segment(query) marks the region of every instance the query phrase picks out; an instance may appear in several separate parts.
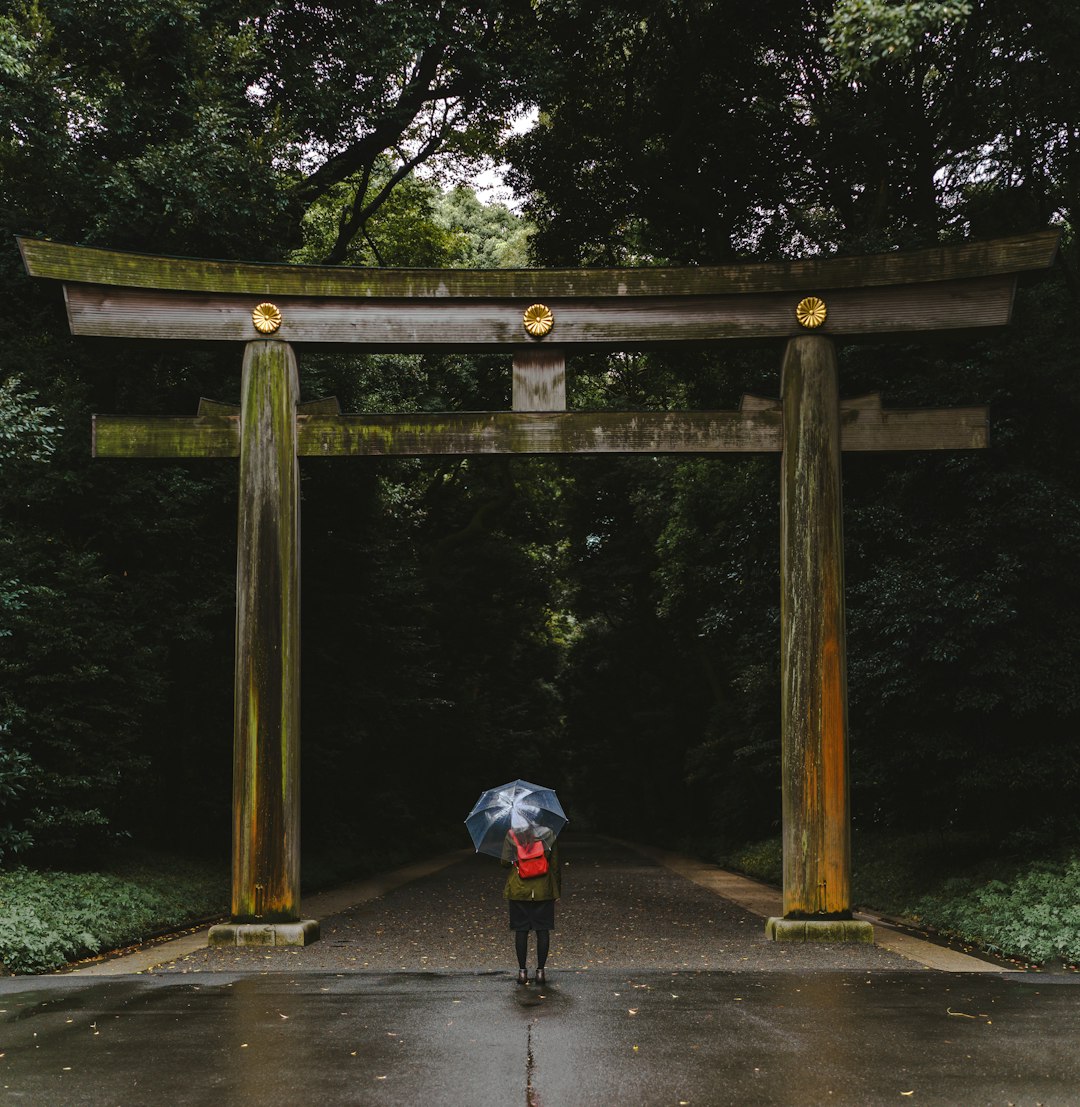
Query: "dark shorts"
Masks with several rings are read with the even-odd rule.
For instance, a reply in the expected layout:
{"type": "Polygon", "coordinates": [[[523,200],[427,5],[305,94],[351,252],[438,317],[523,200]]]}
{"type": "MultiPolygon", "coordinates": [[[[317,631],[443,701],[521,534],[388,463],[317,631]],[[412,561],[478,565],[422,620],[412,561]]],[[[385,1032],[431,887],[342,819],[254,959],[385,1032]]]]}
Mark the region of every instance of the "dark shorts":
{"type": "Polygon", "coordinates": [[[508,900],[509,912],[509,928],[514,931],[551,930],[555,929],[555,900],[508,900]]]}

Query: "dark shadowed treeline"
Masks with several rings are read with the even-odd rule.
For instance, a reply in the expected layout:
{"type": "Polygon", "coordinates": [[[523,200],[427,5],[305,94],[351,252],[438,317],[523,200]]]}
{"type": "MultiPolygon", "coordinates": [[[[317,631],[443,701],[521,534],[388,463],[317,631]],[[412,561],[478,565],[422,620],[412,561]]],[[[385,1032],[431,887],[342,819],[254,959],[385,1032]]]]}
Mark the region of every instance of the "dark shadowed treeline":
{"type": "MultiPolygon", "coordinates": [[[[70,338],[58,289],[26,279],[10,236],[17,232],[165,254],[374,265],[689,265],[895,249],[1063,225],[1063,261],[1049,276],[1022,286],[1008,331],[842,350],[842,394],[881,393],[886,407],[991,404],[991,449],[977,454],[849,456],[844,468],[853,788],[858,827],[965,828],[1019,843],[1074,834],[1078,787],[1080,478],[1076,226],[1080,165],[1079,14],[1069,2],[603,3],[563,0],[436,7],[408,2],[276,7],[182,0],[164,4],[80,5],[42,0],[0,14],[0,282],[5,313],[0,358],[0,862],[93,855],[109,840],[224,845],[229,826],[236,464],[90,460],[89,414],[193,415],[199,397],[237,401],[240,350],[70,338]],[[525,211],[519,216],[452,186],[489,155],[505,161],[525,211]],[[506,140],[505,128],[527,108],[539,112],[531,131],[506,140]]],[[[745,841],[767,836],[779,821],[778,464],[776,458],[303,460],[303,757],[305,841],[318,851],[383,853],[446,840],[482,788],[521,775],[559,786],[575,816],[628,837],[745,841]]],[[[742,393],[778,394],[780,347],[730,344],[714,350],[573,357],[571,407],[735,408],[742,393]]],[[[479,410],[509,407],[509,358],[300,353],[302,398],[337,395],[345,410],[479,410]]]]}

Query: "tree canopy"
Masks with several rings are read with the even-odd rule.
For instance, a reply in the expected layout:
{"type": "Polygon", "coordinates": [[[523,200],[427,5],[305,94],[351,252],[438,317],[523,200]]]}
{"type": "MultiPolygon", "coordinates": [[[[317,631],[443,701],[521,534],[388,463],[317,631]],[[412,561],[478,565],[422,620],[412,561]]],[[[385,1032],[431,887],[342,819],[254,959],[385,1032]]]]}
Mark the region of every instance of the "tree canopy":
{"type": "MultiPolygon", "coordinates": [[[[858,825],[971,826],[1026,837],[1075,831],[1080,597],[1072,567],[1080,550],[1076,247],[1080,97],[1073,75],[1080,16],[1065,0],[859,0],[735,5],[717,0],[541,0],[463,5],[396,0],[278,6],[198,0],[101,4],[19,0],[0,13],[0,279],[9,320],[0,349],[0,860],[94,848],[121,835],[168,839],[180,824],[212,844],[228,835],[236,474],[231,462],[90,461],[90,412],[192,415],[199,396],[235,402],[240,377],[237,351],[71,338],[55,288],[25,278],[10,235],[22,232],[152,253],[365,265],[480,266],[710,263],[877,251],[1024,231],[1058,221],[1066,233],[1061,267],[1020,289],[1013,326],[1003,333],[844,348],[840,376],[845,396],[881,390],[886,406],[992,405],[991,449],[977,454],[848,457],[844,477],[854,798],[858,825]],[[480,164],[504,162],[523,210],[482,203],[465,183],[480,164]],[[520,135],[509,124],[532,110],[537,123],[520,135]]],[[[779,822],[778,475],[775,459],[477,459],[304,462],[304,835],[320,848],[359,848],[391,816],[420,844],[464,815],[479,789],[520,775],[562,785],[576,819],[650,837],[764,837],[779,822]],[[433,806],[413,801],[417,765],[444,783],[433,806]]],[[[720,350],[574,356],[568,381],[571,407],[661,409],[735,407],[742,392],[777,394],[780,349],[732,343],[720,350]]],[[[510,366],[503,356],[314,354],[301,359],[303,398],[337,394],[346,410],[488,410],[509,406],[510,366]]]]}

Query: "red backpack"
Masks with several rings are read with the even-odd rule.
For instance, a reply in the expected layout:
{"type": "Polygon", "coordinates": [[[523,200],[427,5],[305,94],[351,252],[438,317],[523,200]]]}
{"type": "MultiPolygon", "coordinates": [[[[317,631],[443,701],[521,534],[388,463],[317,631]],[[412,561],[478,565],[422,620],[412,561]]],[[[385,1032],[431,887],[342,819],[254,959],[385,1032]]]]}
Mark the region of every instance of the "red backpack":
{"type": "Polygon", "coordinates": [[[510,836],[514,843],[516,850],[516,863],[519,875],[523,879],[529,879],[539,877],[547,874],[549,870],[548,860],[545,854],[543,844],[539,839],[526,844],[522,843],[511,830],[510,836]]]}

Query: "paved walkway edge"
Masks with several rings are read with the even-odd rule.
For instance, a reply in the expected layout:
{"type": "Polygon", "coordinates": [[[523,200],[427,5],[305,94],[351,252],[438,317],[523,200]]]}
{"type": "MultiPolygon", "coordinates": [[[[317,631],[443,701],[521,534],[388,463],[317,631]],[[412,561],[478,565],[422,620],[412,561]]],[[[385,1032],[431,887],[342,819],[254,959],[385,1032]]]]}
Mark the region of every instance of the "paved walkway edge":
{"type": "MultiPolygon", "coordinates": [[[[461,849],[323,892],[304,897],[303,903],[304,913],[318,919],[325,918],[379,897],[396,888],[435,873],[470,856],[473,850],[461,849]]],[[[74,969],[64,969],[53,975],[106,976],[144,973],[156,967],[207,947],[210,927],[101,961],[91,962],[74,969]]]]}
{"type": "MultiPolygon", "coordinates": [[[[765,920],[782,914],[782,895],[775,887],[707,863],[653,847],[620,840],[622,844],[765,920]]],[[[322,919],[377,898],[397,888],[435,873],[470,856],[472,851],[464,848],[308,897],[304,901],[305,914],[322,919]]],[[[874,924],[877,945],[926,967],[940,971],[974,973],[1018,972],[918,938],[873,915],[857,912],[854,918],[874,924]]],[[[207,947],[209,928],[104,960],[61,971],[58,975],[105,976],[142,973],[207,947]]]]}
{"type": "MultiPolygon", "coordinates": [[[[782,893],[775,888],[758,881],[685,856],[623,840],[623,845],[633,849],[699,885],[763,918],[782,916],[782,893]]],[[[1014,972],[1019,970],[1003,967],[970,955],[920,939],[871,914],[858,912],[853,915],[856,920],[873,923],[875,931],[875,944],[928,968],[947,972],[988,973],[1014,972]]]]}

